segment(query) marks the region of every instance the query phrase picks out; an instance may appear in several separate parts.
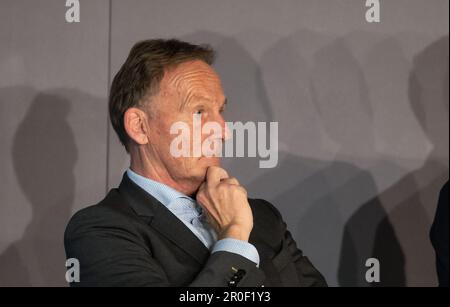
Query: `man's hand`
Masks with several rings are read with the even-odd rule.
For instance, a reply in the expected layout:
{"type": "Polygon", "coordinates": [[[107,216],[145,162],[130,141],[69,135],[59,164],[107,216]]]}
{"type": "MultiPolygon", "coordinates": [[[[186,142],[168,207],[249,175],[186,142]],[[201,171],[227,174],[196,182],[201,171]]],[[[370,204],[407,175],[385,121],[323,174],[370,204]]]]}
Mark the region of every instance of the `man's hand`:
{"type": "Polygon", "coordinates": [[[236,178],[230,178],[225,170],[219,167],[212,166],[207,169],[206,180],[199,188],[196,198],[198,203],[202,206],[206,213],[209,221],[218,234],[219,239],[228,238],[232,238],[244,241],[248,241],[253,225],[253,215],[247,199],[247,191],[241,186],[236,178]]]}

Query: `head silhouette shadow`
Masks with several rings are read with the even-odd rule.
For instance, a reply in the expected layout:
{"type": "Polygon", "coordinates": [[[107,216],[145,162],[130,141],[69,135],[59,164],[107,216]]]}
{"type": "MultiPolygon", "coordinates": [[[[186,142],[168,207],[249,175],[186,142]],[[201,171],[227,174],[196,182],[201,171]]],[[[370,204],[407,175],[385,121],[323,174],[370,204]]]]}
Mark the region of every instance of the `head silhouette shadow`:
{"type": "MultiPolygon", "coordinates": [[[[439,193],[442,186],[448,179],[448,153],[449,143],[448,127],[449,123],[448,110],[449,99],[448,92],[449,73],[448,68],[448,35],[433,42],[414,57],[408,81],[408,96],[411,108],[426,137],[431,145],[431,150],[420,168],[406,175],[394,185],[382,193],[381,198],[393,205],[388,217],[395,223],[397,232],[401,239],[403,248],[408,260],[407,272],[412,276],[408,280],[408,285],[415,286],[429,286],[437,283],[434,262],[434,253],[429,238],[429,232],[439,193]]],[[[377,239],[375,247],[380,249],[383,244],[383,239],[381,233],[377,239]]],[[[388,267],[385,271],[390,271],[388,267]]]]}
{"type": "MultiPolygon", "coordinates": [[[[444,37],[431,44],[414,57],[408,81],[408,96],[412,111],[432,146],[432,150],[421,168],[407,174],[397,182],[379,195],[377,199],[372,199],[353,215],[346,227],[346,235],[343,242],[343,246],[355,246],[353,241],[358,240],[358,235],[350,235],[353,229],[358,229],[357,225],[373,216],[367,209],[370,204],[381,199],[385,206],[391,208],[386,216],[380,216],[380,222],[377,228],[373,242],[372,256],[380,260],[381,270],[381,281],[373,286],[402,286],[409,285],[418,286],[431,285],[431,281],[435,279],[434,260],[428,236],[429,229],[431,222],[429,218],[430,207],[435,207],[440,187],[448,178],[448,166],[443,163],[443,158],[448,161],[448,37],[444,37]],[[402,243],[401,249],[391,241],[385,239],[394,236],[402,243]],[[395,229],[390,225],[395,225],[395,229]]],[[[344,285],[352,281],[345,277],[356,276],[358,272],[351,270],[348,255],[341,257],[341,269],[340,279],[344,285]]],[[[393,48],[385,40],[378,49],[388,53],[393,48]]],[[[383,60],[390,57],[384,55],[383,60]]],[[[356,249],[352,255],[358,254],[356,249]]]]}
{"type": "MultiPolygon", "coordinates": [[[[364,221],[350,231],[345,230],[349,218],[373,196],[378,194],[377,185],[370,171],[360,167],[359,163],[368,165],[374,151],[373,114],[368,85],[359,63],[352,53],[350,40],[357,40],[367,33],[355,34],[335,39],[309,30],[301,30],[277,42],[263,55],[261,63],[267,82],[267,90],[271,99],[278,104],[276,120],[280,121],[280,137],[289,150],[282,152],[279,166],[251,183],[250,188],[260,191],[279,208],[295,237],[299,246],[325,276],[330,285],[362,285],[356,280],[355,271],[366,268],[360,259],[370,258],[374,235],[379,223],[387,214],[376,197],[365,209],[364,221]],[[310,51],[304,42],[310,42],[321,47],[311,54],[313,62],[309,64],[305,57],[310,51]],[[351,240],[351,244],[341,244],[342,236],[346,231],[348,239],[357,234],[361,240],[351,240]],[[346,258],[346,266],[340,263],[340,258],[346,258]],[[324,148],[321,142],[330,143],[334,143],[324,148]],[[327,151],[330,147],[337,152],[331,154],[327,151]]],[[[390,224],[383,226],[387,230],[386,240],[395,247],[394,252],[401,255],[399,244],[390,224]]]]}
{"type": "MultiPolygon", "coordinates": [[[[386,210],[383,197],[381,197],[375,181],[370,172],[366,171],[366,180],[356,180],[352,182],[354,191],[350,192],[357,195],[360,190],[364,190],[364,182],[370,182],[371,191],[366,193],[366,197],[361,199],[358,205],[346,221],[343,231],[337,276],[340,286],[358,286],[362,287],[375,286],[404,286],[406,282],[405,271],[405,255],[394,227],[395,221],[390,219],[388,210],[386,210]],[[365,277],[370,268],[366,266],[366,261],[371,258],[376,258],[380,263],[382,270],[381,281],[372,283],[365,277]]],[[[382,39],[371,52],[372,63],[380,63],[382,58],[384,65],[393,69],[397,69],[402,72],[408,69],[408,64],[399,46],[395,39],[382,39]]],[[[370,168],[378,171],[383,170],[400,171],[399,167],[393,162],[380,155],[371,157],[367,160],[373,159],[375,163],[371,163],[370,168]]],[[[345,125],[351,129],[358,130],[362,127],[373,129],[374,123],[374,112],[368,112],[368,117],[364,119],[355,127],[354,122],[345,125]]],[[[370,138],[359,137],[362,146],[367,146],[366,150],[362,152],[368,154],[377,152],[375,145],[374,136],[371,132],[370,138]]],[[[366,84],[365,77],[361,69],[358,78],[365,85],[361,87],[363,94],[360,100],[370,106],[369,88],[366,84]]],[[[368,63],[364,63],[364,69],[370,73],[373,67],[368,67],[368,63]]],[[[392,82],[400,82],[395,76],[392,82]]]]}
{"type": "Polygon", "coordinates": [[[67,118],[70,111],[70,101],[60,95],[44,92],[36,95],[26,113],[15,134],[11,151],[15,173],[20,187],[31,206],[31,220],[20,240],[10,245],[0,257],[0,284],[11,286],[44,285],[61,285],[64,281],[64,251],[62,241],[62,235],[73,205],[75,185],[74,168],[77,157],[77,150],[73,133],[68,123],[67,118]]]}

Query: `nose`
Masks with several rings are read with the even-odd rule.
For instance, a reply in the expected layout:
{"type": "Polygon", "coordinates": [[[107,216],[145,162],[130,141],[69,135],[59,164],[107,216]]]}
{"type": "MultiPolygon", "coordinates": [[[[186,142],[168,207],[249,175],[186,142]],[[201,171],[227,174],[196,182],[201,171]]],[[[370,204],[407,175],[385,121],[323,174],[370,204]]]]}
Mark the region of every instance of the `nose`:
{"type": "Polygon", "coordinates": [[[222,134],[221,136],[223,141],[230,139],[230,131],[227,124],[224,119],[222,115],[219,115],[218,122],[222,129],[222,134]]]}

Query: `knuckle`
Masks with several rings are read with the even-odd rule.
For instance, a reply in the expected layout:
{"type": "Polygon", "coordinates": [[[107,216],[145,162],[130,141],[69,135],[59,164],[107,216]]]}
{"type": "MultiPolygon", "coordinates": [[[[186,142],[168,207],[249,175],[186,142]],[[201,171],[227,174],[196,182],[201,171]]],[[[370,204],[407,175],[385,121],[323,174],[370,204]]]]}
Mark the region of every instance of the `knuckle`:
{"type": "Polygon", "coordinates": [[[241,192],[242,193],[246,196],[247,195],[247,191],[244,187],[240,186],[237,187],[241,192]]]}
{"type": "Polygon", "coordinates": [[[227,183],[224,182],[220,183],[217,187],[217,191],[220,193],[224,193],[229,189],[229,185],[227,183]]]}

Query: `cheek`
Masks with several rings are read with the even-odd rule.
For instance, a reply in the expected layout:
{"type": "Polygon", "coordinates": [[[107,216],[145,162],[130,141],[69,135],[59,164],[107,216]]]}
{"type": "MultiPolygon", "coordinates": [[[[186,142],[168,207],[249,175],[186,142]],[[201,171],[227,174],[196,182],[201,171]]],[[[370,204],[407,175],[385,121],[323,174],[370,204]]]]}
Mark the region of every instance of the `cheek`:
{"type": "Polygon", "coordinates": [[[176,134],[171,134],[170,131],[171,127],[173,123],[172,121],[162,121],[164,122],[160,122],[156,128],[156,130],[155,137],[157,142],[165,147],[170,145],[171,141],[178,135],[176,134]]]}
{"type": "Polygon", "coordinates": [[[198,159],[190,158],[176,158],[170,157],[171,160],[170,165],[171,163],[172,172],[176,177],[183,178],[195,178],[202,174],[202,170],[199,166],[198,159]]]}

